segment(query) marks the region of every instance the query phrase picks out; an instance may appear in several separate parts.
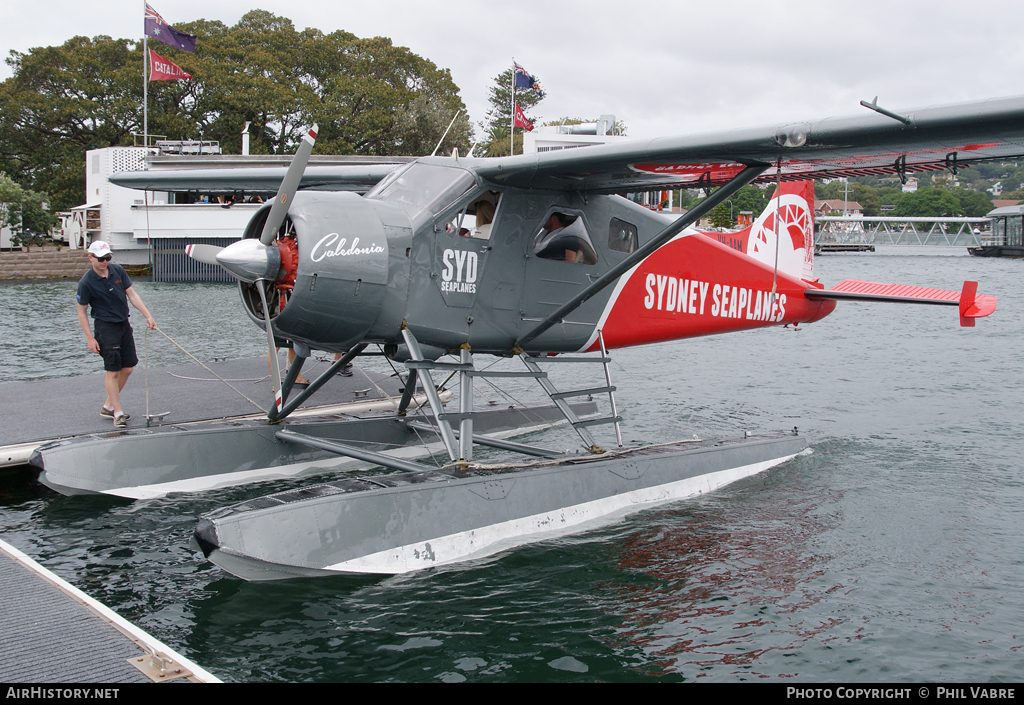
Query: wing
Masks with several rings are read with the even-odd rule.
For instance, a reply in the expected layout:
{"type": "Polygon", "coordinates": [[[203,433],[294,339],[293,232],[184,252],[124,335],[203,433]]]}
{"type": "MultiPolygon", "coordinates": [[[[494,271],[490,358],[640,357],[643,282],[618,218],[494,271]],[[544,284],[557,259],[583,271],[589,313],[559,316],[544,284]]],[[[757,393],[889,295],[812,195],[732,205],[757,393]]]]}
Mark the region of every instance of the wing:
{"type": "MultiPolygon", "coordinates": [[[[238,168],[182,169],[155,170],[136,172],[123,172],[112,175],[110,181],[116,185],[134,189],[161,191],[184,191],[231,192],[238,191],[261,192],[276,192],[284,177],[288,167],[243,167],[238,168]]],[[[365,192],[401,164],[387,163],[381,164],[319,166],[307,166],[300,182],[299,189],[339,190],[365,192]]]]}
{"type": "Polygon", "coordinates": [[[788,180],[880,174],[905,176],[910,172],[948,168],[955,171],[976,161],[1024,156],[1024,97],[928,108],[892,117],[866,111],[861,116],[682,137],[663,138],[483,160],[476,169],[486,180],[513,187],[610,193],[686,187],[717,186],[727,182],[748,166],[768,167],[756,181],[774,181],[777,164],[781,166],[781,179],[788,180]]]}

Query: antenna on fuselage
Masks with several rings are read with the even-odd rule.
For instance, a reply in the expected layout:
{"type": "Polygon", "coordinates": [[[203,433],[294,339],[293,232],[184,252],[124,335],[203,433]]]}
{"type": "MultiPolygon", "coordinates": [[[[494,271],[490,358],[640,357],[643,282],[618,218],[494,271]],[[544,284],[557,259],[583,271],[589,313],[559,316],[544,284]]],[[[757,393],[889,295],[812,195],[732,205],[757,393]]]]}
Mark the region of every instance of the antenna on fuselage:
{"type": "Polygon", "coordinates": [[[459,110],[453,118],[448,127],[442,136],[437,145],[434,149],[430,156],[435,156],[443,141],[454,124],[454,123],[461,113],[463,111],[459,110]]]}

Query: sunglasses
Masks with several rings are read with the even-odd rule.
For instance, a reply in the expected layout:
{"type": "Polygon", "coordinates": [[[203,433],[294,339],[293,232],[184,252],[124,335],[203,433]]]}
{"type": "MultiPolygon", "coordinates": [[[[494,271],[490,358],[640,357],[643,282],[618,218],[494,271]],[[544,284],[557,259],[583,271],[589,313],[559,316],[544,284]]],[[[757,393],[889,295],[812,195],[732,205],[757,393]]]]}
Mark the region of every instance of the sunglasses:
{"type": "Polygon", "coordinates": [[[113,256],[108,254],[102,257],[96,257],[97,261],[102,262],[107,262],[111,261],[112,257],[113,256]]]}

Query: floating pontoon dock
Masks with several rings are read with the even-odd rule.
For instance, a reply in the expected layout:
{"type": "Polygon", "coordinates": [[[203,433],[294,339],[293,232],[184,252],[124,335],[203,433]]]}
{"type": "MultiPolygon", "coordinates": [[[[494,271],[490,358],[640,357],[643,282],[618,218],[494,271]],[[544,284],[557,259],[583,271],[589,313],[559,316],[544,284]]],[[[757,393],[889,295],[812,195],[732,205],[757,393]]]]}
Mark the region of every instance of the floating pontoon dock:
{"type": "MultiPolygon", "coordinates": [[[[35,447],[57,439],[124,432],[113,427],[111,418],[100,417],[99,411],[104,399],[103,377],[101,373],[0,384],[0,390],[7,401],[0,409],[0,467],[26,464],[35,447]]],[[[153,423],[154,428],[161,426],[181,427],[214,420],[265,419],[265,414],[196,363],[148,370],[150,415],[169,413],[153,423]]],[[[396,379],[356,370],[351,377],[336,376],[312,397],[309,404],[292,415],[298,418],[310,414],[355,413],[376,409],[390,409],[397,405],[400,384],[396,379]]],[[[266,357],[204,363],[251,400],[265,407],[272,398],[266,357]]],[[[146,429],[146,374],[141,364],[134,372],[122,394],[122,406],[131,417],[127,431],[146,429]]],[[[305,364],[304,373],[313,376],[327,367],[323,364],[311,372],[314,360],[305,364]]]]}
{"type": "MultiPolygon", "coordinates": [[[[61,684],[149,683],[184,679],[194,682],[221,682],[216,677],[191,662],[95,600],[41,566],[25,554],[0,540],[0,590],[4,596],[0,612],[0,628],[4,636],[0,644],[0,673],[6,683],[61,684]]],[[[117,697],[112,693],[96,694],[100,688],[90,687],[84,697],[117,697]]]]}

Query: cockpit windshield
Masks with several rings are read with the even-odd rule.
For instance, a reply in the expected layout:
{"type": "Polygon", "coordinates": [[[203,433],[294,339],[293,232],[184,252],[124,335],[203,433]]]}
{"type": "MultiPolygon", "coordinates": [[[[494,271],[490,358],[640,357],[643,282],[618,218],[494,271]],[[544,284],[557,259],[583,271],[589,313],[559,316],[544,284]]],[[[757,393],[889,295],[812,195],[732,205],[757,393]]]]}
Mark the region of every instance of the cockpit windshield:
{"type": "Polygon", "coordinates": [[[387,178],[366,194],[366,198],[370,198],[410,205],[433,214],[438,213],[475,185],[475,180],[471,173],[463,169],[419,163],[415,163],[394,174],[392,178],[387,178]]]}

